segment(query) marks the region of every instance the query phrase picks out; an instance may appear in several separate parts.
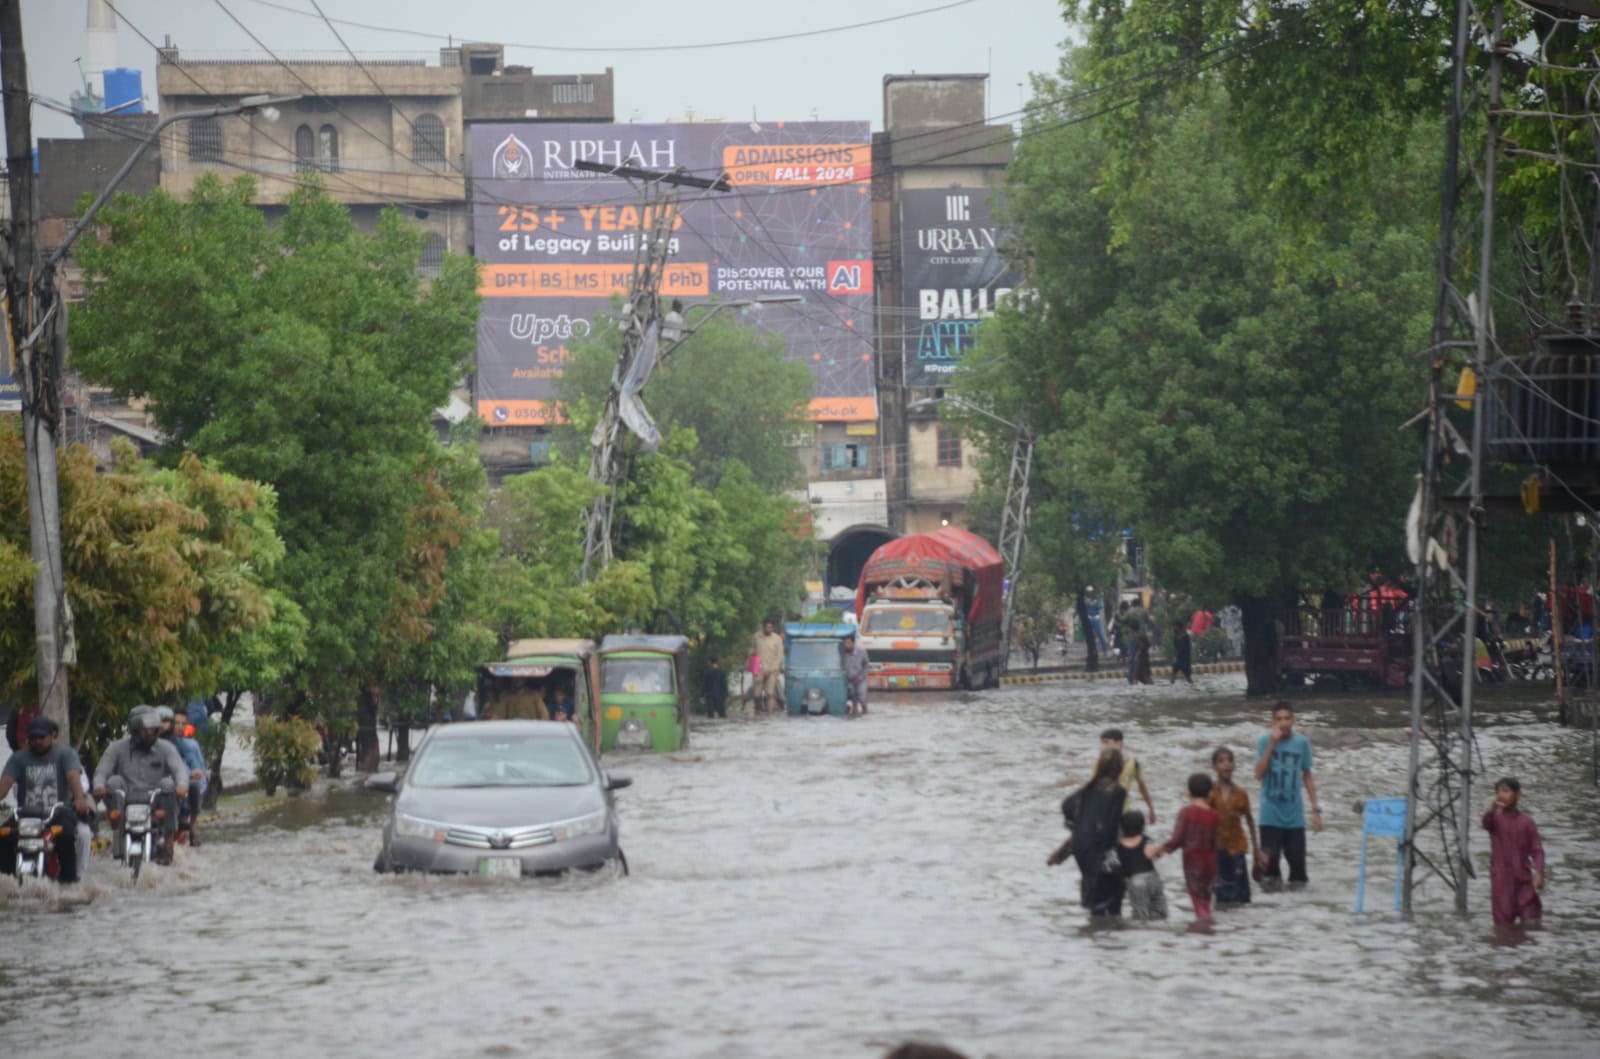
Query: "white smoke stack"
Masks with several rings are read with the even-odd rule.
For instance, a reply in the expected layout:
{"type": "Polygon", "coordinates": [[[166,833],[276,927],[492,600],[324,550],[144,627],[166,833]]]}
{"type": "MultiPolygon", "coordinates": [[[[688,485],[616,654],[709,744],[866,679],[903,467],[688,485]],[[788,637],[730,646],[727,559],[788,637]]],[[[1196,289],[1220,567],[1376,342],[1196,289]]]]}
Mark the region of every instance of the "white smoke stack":
{"type": "Polygon", "coordinates": [[[116,19],[111,7],[103,0],[87,0],[86,22],[87,34],[87,49],[85,57],[85,70],[91,89],[104,98],[106,93],[103,77],[103,71],[117,67],[116,19]]]}

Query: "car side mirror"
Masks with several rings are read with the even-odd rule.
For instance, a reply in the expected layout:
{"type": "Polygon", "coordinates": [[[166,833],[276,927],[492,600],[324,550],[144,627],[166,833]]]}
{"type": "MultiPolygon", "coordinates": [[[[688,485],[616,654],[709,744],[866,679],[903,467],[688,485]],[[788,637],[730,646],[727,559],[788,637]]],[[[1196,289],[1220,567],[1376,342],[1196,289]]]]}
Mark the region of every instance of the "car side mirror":
{"type": "Polygon", "coordinates": [[[389,794],[397,794],[397,784],[398,780],[397,773],[390,771],[372,774],[365,780],[365,787],[370,790],[378,791],[389,794]]]}
{"type": "Polygon", "coordinates": [[[608,772],[606,775],[606,785],[608,790],[616,790],[630,787],[634,782],[632,778],[627,776],[613,775],[608,772]]]}

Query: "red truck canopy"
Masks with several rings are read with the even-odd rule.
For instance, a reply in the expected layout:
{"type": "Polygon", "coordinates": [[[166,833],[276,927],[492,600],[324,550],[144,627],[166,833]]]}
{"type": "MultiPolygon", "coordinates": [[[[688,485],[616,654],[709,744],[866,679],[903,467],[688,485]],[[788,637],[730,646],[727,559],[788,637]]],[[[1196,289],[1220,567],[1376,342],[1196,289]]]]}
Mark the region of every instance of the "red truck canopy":
{"type": "Polygon", "coordinates": [[[946,527],[938,530],[904,537],[888,542],[874,551],[864,566],[856,597],[856,611],[859,618],[865,608],[869,587],[883,584],[903,576],[917,576],[931,582],[942,583],[958,598],[970,598],[967,616],[969,624],[999,618],[1004,577],[1003,560],[997,550],[984,539],[963,529],[946,527]]]}

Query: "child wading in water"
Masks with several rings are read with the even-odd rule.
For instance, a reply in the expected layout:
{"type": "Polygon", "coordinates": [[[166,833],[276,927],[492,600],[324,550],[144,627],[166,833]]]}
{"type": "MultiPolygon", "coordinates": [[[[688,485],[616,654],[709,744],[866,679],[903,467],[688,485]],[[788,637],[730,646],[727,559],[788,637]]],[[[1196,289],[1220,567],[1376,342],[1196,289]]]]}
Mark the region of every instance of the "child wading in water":
{"type": "Polygon", "coordinates": [[[1537,827],[1532,818],[1519,810],[1520,784],[1516,778],[1507,777],[1498,781],[1495,787],[1495,800],[1483,816],[1482,825],[1490,834],[1491,850],[1490,884],[1493,920],[1496,925],[1537,925],[1542,917],[1542,906],[1539,893],[1544,883],[1544,852],[1537,827]]]}
{"type": "Polygon", "coordinates": [[[1131,902],[1133,918],[1137,920],[1163,920],[1167,918],[1167,907],[1162,881],[1149,857],[1158,850],[1144,833],[1145,819],[1143,814],[1135,810],[1123,813],[1120,827],[1121,835],[1114,849],[1119,861],[1127,895],[1131,902]]]}
{"type": "Polygon", "coordinates": [[[1232,782],[1235,766],[1234,754],[1229,748],[1220,747],[1213,753],[1212,762],[1217,777],[1208,798],[1208,804],[1217,814],[1216,837],[1217,871],[1215,897],[1218,904],[1241,904],[1250,902],[1250,857],[1260,858],[1255,820],[1251,812],[1248,794],[1232,782]]]}
{"type": "Polygon", "coordinates": [[[1179,812],[1172,838],[1158,849],[1158,856],[1182,847],[1185,885],[1199,919],[1211,918],[1212,887],[1217,877],[1216,837],[1218,816],[1207,801],[1212,788],[1211,777],[1197,772],[1188,779],[1188,787],[1192,801],[1179,812]]]}

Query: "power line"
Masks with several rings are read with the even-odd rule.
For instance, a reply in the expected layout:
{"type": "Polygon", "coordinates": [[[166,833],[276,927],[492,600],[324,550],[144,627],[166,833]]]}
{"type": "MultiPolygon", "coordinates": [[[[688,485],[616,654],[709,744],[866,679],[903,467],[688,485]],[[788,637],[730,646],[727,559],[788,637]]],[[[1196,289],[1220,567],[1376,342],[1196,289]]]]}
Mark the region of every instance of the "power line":
{"type": "MultiPolygon", "coordinates": [[[[978,0],[953,0],[938,6],[837,26],[747,38],[677,44],[647,45],[610,45],[600,46],[537,44],[507,42],[504,46],[530,50],[561,53],[645,53],[704,50],[779,42],[823,36],[898,22],[943,12],[972,4],[978,0]]],[[[454,35],[375,24],[340,18],[331,21],[350,27],[435,41],[454,41],[454,35]]],[[[262,6],[304,17],[318,17],[314,13],[270,0],[249,0],[262,6]]]]}

